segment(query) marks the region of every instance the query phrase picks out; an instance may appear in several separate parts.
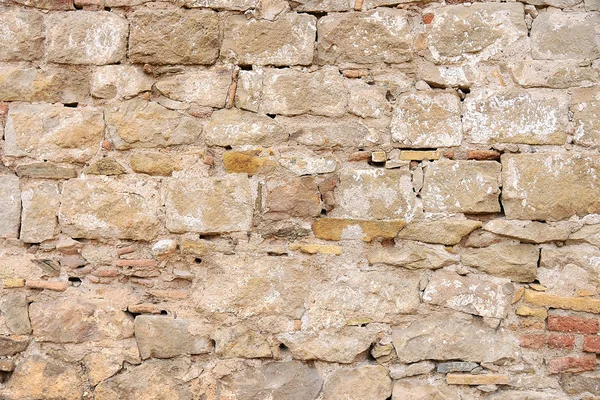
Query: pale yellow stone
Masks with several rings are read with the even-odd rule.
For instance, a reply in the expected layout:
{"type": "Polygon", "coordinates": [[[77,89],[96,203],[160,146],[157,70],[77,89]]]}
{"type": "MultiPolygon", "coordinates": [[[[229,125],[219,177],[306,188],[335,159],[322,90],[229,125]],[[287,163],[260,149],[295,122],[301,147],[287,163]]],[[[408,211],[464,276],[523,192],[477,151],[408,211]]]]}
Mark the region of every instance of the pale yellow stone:
{"type": "Polygon", "coordinates": [[[10,288],[17,288],[24,287],[25,285],[25,279],[18,278],[14,278],[12,279],[4,279],[3,282],[3,288],[7,289],[10,288]]]}
{"type": "Polygon", "coordinates": [[[312,229],[316,237],[327,240],[335,240],[356,239],[368,242],[377,237],[386,238],[394,238],[397,234],[406,224],[404,220],[383,220],[379,221],[335,218],[321,218],[314,221],[312,225],[312,229]]]}
{"type": "Polygon", "coordinates": [[[371,157],[371,161],[377,163],[385,162],[387,159],[386,153],[383,151],[375,151],[377,152],[372,152],[371,157]]]}
{"type": "Polygon", "coordinates": [[[464,374],[457,374],[451,373],[446,375],[446,379],[448,384],[462,385],[507,385],[509,382],[509,376],[504,374],[482,374],[478,375],[464,374]]]}
{"type": "Polygon", "coordinates": [[[288,248],[293,251],[298,251],[309,254],[314,254],[337,255],[342,255],[342,250],[341,246],[333,245],[307,244],[309,243],[291,243],[288,248]]]}
{"type": "Polygon", "coordinates": [[[526,302],[533,305],[562,309],[600,314],[600,299],[595,299],[584,297],[568,297],[555,295],[542,292],[538,292],[531,290],[526,290],[524,298],[526,302]]]}
{"type": "Polygon", "coordinates": [[[417,161],[426,160],[437,160],[441,157],[439,151],[430,151],[424,150],[420,151],[416,150],[402,150],[400,153],[399,159],[404,161],[419,160],[417,161]]]}
{"type": "Polygon", "coordinates": [[[516,314],[520,316],[533,317],[544,319],[546,319],[548,315],[547,311],[546,309],[538,308],[532,308],[525,305],[521,305],[516,309],[516,314]]]}

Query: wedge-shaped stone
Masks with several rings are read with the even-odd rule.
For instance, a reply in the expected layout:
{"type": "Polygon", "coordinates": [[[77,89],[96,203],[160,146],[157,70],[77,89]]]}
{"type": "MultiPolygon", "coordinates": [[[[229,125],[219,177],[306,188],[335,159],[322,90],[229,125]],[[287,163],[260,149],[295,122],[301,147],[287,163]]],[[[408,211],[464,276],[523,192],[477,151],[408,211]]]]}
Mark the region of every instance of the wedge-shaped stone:
{"type": "Polygon", "coordinates": [[[499,187],[501,164],[493,161],[459,161],[442,160],[429,163],[425,170],[424,185],[421,191],[424,211],[429,212],[460,213],[475,213],[500,212],[500,205],[498,199],[500,192],[499,187]]]}
{"type": "Polygon", "coordinates": [[[239,110],[234,108],[220,110],[213,112],[209,121],[205,126],[205,141],[208,146],[242,146],[246,145],[263,146],[271,146],[284,143],[288,140],[288,135],[280,124],[267,116],[250,112],[239,110]]]}
{"type": "Polygon", "coordinates": [[[573,115],[575,126],[574,142],[581,145],[596,148],[600,147],[600,87],[594,87],[596,88],[577,89],[573,91],[571,101],[572,103],[570,108],[573,115]]]}
{"type": "Polygon", "coordinates": [[[494,276],[505,278],[518,282],[533,282],[537,277],[537,265],[539,257],[539,250],[537,246],[526,244],[515,244],[508,242],[503,242],[483,248],[467,248],[461,254],[461,260],[464,265],[472,267],[494,276]]]}
{"type": "Polygon", "coordinates": [[[9,108],[5,131],[5,145],[4,150],[6,155],[17,157],[28,157],[60,162],[86,162],[96,153],[99,144],[104,134],[104,124],[102,112],[92,108],[73,108],[60,105],[12,103],[9,108]]]}
{"type": "Polygon", "coordinates": [[[105,115],[107,126],[107,132],[116,149],[122,150],[138,148],[163,147],[194,143],[199,137],[202,131],[202,125],[199,119],[166,108],[154,102],[150,102],[138,99],[135,99],[116,104],[106,110],[105,115]]]}
{"type": "Polygon", "coordinates": [[[565,93],[547,90],[528,90],[526,91],[480,91],[469,94],[463,104],[463,124],[465,133],[473,143],[486,144],[497,143],[554,144],[561,145],[565,143],[567,136],[568,112],[568,98],[565,93]]]}
{"type": "Polygon", "coordinates": [[[452,245],[458,244],[464,237],[482,225],[480,221],[472,220],[456,220],[446,219],[448,220],[426,221],[415,221],[409,224],[398,233],[398,238],[435,244],[452,245]]]}
{"type": "Polygon", "coordinates": [[[123,179],[102,177],[91,177],[86,179],[72,179],[64,183],[62,193],[62,202],[59,211],[59,222],[62,232],[73,238],[114,238],[140,240],[152,240],[158,233],[160,223],[158,217],[158,210],[160,202],[159,193],[155,184],[151,181],[134,178],[123,179]]]}
{"type": "Polygon", "coordinates": [[[31,61],[39,59],[43,56],[44,28],[44,20],[42,14],[34,11],[22,10],[15,9],[11,11],[4,10],[0,14],[0,25],[3,29],[0,33],[0,61],[31,61]]]}
{"type": "Polygon", "coordinates": [[[385,238],[394,238],[397,234],[406,224],[404,220],[383,220],[379,221],[336,218],[319,218],[313,222],[312,229],[315,236],[321,239],[330,240],[362,240],[368,242],[378,237],[385,238]]]}
{"type": "Polygon", "coordinates": [[[423,300],[427,303],[444,306],[455,310],[486,317],[505,319],[511,301],[514,288],[510,281],[504,279],[492,278],[480,275],[461,276],[454,272],[445,270],[438,270],[433,275],[423,294],[423,300]]]}
{"type": "Polygon", "coordinates": [[[190,332],[191,320],[183,319],[175,319],[171,317],[150,315],[139,315],[134,319],[135,336],[142,359],[147,359],[151,357],[160,358],[170,358],[185,355],[201,354],[211,352],[212,348],[212,344],[210,340],[207,336],[195,335],[190,332]]]}
{"type": "Polygon", "coordinates": [[[412,44],[413,38],[410,27],[408,13],[404,10],[389,8],[382,8],[366,12],[354,12],[334,14],[330,14],[319,19],[318,26],[318,55],[320,64],[333,64],[337,65],[346,63],[367,64],[383,63],[394,64],[412,60],[412,44]]]}
{"type": "Polygon", "coordinates": [[[58,186],[56,182],[42,181],[29,181],[23,188],[21,193],[22,207],[23,207],[22,214],[20,236],[20,240],[26,243],[39,243],[45,240],[53,238],[57,231],[57,218],[60,202],[60,194],[58,186]]]}
{"type": "Polygon", "coordinates": [[[398,143],[398,147],[411,148],[431,148],[460,146],[462,139],[462,129],[460,103],[458,95],[454,92],[420,91],[403,95],[398,99],[392,116],[391,129],[393,141],[398,143]]]}
{"type": "Polygon", "coordinates": [[[126,56],[129,27],[127,20],[120,17],[115,13],[100,11],[80,11],[76,13],[55,13],[47,15],[46,24],[48,28],[46,46],[47,57],[49,61],[62,64],[85,64],[102,65],[116,63],[122,61],[126,56]]]}
{"type": "Polygon", "coordinates": [[[425,360],[460,360],[478,362],[493,362],[503,359],[513,360],[518,359],[520,351],[516,342],[504,332],[502,328],[496,330],[488,326],[479,318],[462,313],[433,312],[426,316],[421,315],[405,317],[405,326],[393,329],[393,343],[400,361],[404,363],[410,363],[425,360]],[[472,339],[476,337],[476,342],[472,339]]]}
{"type": "Polygon", "coordinates": [[[91,92],[92,96],[105,99],[120,98],[131,98],[143,92],[150,91],[154,82],[153,77],[145,73],[142,66],[124,65],[107,65],[95,69],[92,75],[91,86],[91,92]]]}
{"type": "Polygon", "coordinates": [[[417,243],[410,241],[397,241],[394,247],[384,246],[375,246],[368,251],[367,256],[369,264],[386,264],[406,268],[411,270],[422,269],[438,269],[447,266],[459,263],[459,257],[449,252],[442,246],[429,245],[417,243]]]}
{"type": "Polygon", "coordinates": [[[269,358],[273,356],[272,351],[266,336],[261,333],[258,329],[253,328],[242,325],[227,327],[219,327],[214,334],[215,346],[215,352],[219,357],[230,358],[269,358]]]}
{"type": "Polygon", "coordinates": [[[169,180],[166,198],[166,211],[167,229],[173,232],[219,233],[250,230],[252,224],[253,204],[253,197],[249,179],[244,175],[237,174],[221,178],[209,178],[188,176],[183,178],[173,178],[169,180]]]}
{"type": "Polygon", "coordinates": [[[275,121],[281,124],[293,140],[303,145],[329,149],[333,147],[355,147],[368,146],[379,143],[379,136],[371,132],[369,128],[362,123],[357,119],[350,119],[344,118],[342,119],[303,115],[294,117],[284,117],[280,116],[276,117],[275,121]]]}
{"type": "Polygon", "coordinates": [[[524,219],[553,221],[566,219],[574,215],[583,215],[600,212],[600,188],[598,184],[600,173],[600,161],[596,155],[591,153],[549,153],[502,155],[502,162],[502,202],[507,219],[524,219]]]}
{"type": "Polygon", "coordinates": [[[0,213],[0,237],[5,238],[14,238],[18,237],[21,212],[20,182],[18,177],[14,175],[0,175],[0,208],[2,209],[2,213],[0,213]]]}
{"type": "Polygon", "coordinates": [[[389,398],[392,392],[392,381],[388,373],[388,369],[382,366],[372,366],[366,365],[351,369],[341,369],[336,371],[327,381],[323,390],[323,400],[384,400],[389,398]]]}
{"type": "Polygon", "coordinates": [[[214,12],[205,10],[170,9],[166,10],[139,10],[130,15],[131,24],[129,44],[129,55],[132,62],[137,63],[162,64],[213,64],[218,58],[220,44],[218,15],[214,12]]]}
{"type": "Polygon", "coordinates": [[[232,80],[232,68],[228,66],[221,66],[208,69],[189,69],[182,73],[161,78],[155,85],[156,89],[166,96],[172,99],[185,102],[191,102],[202,106],[220,108],[224,109],[232,80]]]}
{"type": "Polygon", "coordinates": [[[221,50],[221,59],[225,62],[243,65],[273,65],[278,66],[307,65],[312,64],[317,21],[314,16],[307,14],[286,13],[274,21],[248,19],[243,15],[233,15],[228,17],[225,23],[223,43],[221,50]]]}
{"type": "Polygon", "coordinates": [[[534,221],[508,220],[502,220],[498,219],[487,222],[483,227],[484,230],[497,234],[518,239],[523,242],[536,243],[542,243],[556,241],[566,241],[574,227],[574,223],[564,222],[560,222],[551,224],[534,221]]]}
{"type": "Polygon", "coordinates": [[[585,87],[591,86],[600,79],[600,71],[593,68],[589,62],[584,62],[572,60],[555,60],[550,63],[544,60],[527,60],[508,64],[508,67],[512,75],[514,82],[526,88],[543,87],[561,89],[580,86],[585,87]]]}
{"type": "Polygon", "coordinates": [[[458,5],[442,7],[435,10],[432,22],[429,26],[427,34],[428,47],[435,62],[440,63],[494,59],[523,47],[527,50],[527,27],[525,23],[523,5],[519,3],[502,4],[498,3],[476,3],[469,7],[458,5]]]}

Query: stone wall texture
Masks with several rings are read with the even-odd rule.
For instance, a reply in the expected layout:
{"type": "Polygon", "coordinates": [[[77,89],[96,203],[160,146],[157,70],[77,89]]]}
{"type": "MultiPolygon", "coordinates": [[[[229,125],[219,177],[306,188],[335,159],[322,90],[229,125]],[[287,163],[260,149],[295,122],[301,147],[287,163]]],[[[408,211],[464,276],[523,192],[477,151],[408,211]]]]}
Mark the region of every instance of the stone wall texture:
{"type": "Polygon", "coordinates": [[[535,0],[470,2],[455,0],[0,0],[0,400],[600,400],[600,138],[600,0],[535,0]]]}

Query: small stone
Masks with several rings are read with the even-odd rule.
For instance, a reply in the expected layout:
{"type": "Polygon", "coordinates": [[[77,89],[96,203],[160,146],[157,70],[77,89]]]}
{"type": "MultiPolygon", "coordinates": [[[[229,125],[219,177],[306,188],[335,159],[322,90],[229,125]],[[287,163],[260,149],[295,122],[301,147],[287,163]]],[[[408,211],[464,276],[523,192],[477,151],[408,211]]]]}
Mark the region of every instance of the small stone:
{"type": "Polygon", "coordinates": [[[283,143],[287,140],[288,135],[277,122],[265,115],[233,109],[225,109],[214,112],[205,127],[205,140],[207,145],[212,146],[234,146],[251,145],[270,146],[283,143]]]}
{"type": "Polygon", "coordinates": [[[26,335],[30,334],[32,329],[30,323],[28,309],[29,305],[26,294],[22,292],[16,292],[12,293],[9,293],[0,299],[0,309],[4,318],[7,327],[12,334],[17,335],[26,335]]]}
{"type": "Polygon", "coordinates": [[[300,176],[307,175],[324,174],[336,171],[337,162],[333,158],[321,157],[311,152],[297,151],[299,152],[293,151],[292,152],[281,154],[278,163],[285,168],[300,176]]]}
{"type": "Polygon", "coordinates": [[[420,362],[406,365],[398,364],[393,364],[389,366],[390,370],[390,377],[395,380],[398,380],[407,377],[422,375],[426,375],[430,373],[435,370],[436,366],[434,362],[428,361],[424,361],[420,362]]]}
{"type": "Polygon", "coordinates": [[[142,68],[138,66],[122,65],[106,65],[95,69],[92,75],[91,84],[91,93],[93,97],[104,99],[118,98],[118,99],[134,97],[140,93],[150,91],[155,80],[145,73],[142,68]]]}
{"type": "Polygon", "coordinates": [[[446,379],[448,384],[463,385],[505,385],[509,384],[509,376],[504,374],[483,374],[479,375],[461,374],[447,374],[446,379]]]}
{"type": "Polygon", "coordinates": [[[20,183],[19,178],[14,175],[0,175],[0,207],[3,211],[0,215],[0,237],[6,238],[7,237],[17,238],[18,237],[21,214],[21,206],[20,183]]]}
{"type": "Polygon", "coordinates": [[[38,243],[53,238],[57,232],[57,218],[60,201],[60,194],[58,186],[55,182],[41,181],[31,181],[24,185],[21,194],[22,208],[20,238],[24,243],[38,243]]]}
{"type": "Polygon", "coordinates": [[[470,372],[479,366],[479,364],[471,362],[446,362],[437,364],[437,372],[440,373],[467,372],[470,372]]]}
{"type": "Polygon", "coordinates": [[[342,247],[335,245],[325,245],[305,243],[291,243],[288,248],[293,251],[299,251],[303,253],[310,254],[338,255],[342,255],[342,247]]]}
{"type": "Polygon", "coordinates": [[[419,161],[426,160],[437,160],[441,157],[439,151],[415,150],[401,150],[399,158],[400,160],[409,161],[415,160],[419,161]]]}
{"type": "Polygon", "coordinates": [[[294,217],[302,218],[315,217],[319,216],[321,212],[321,203],[320,194],[314,177],[308,177],[293,178],[285,181],[271,180],[266,183],[265,187],[266,191],[265,196],[265,218],[279,220],[294,217]]]}
{"type": "Polygon", "coordinates": [[[544,60],[527,60],[508,64],[509,69],[515,82],[525,88],[542,87],[561,89],[580,86],[584,87],[593,86],[596,81],[600,78],[600,73],[588,64],[575,60],[553,60],[551,63],[544,60]]]}
{"type": "Polygon", "coordinates": [[[115,175],[119,175],[127,173],[126,169],[117,161],[114,158],[106,157],[99,160],[84,168],[83,173],[91,175],[103,175],[108,176],[115,175]]]}
{"type": "Polygon", "coordinates": [[[152,247],[152,251],[153,255],[157,256],[163,256],[174,253],[177,248],[177,241],[170,239],[163,239],[156,242],[152,247]]]}
{"type": "Polygon", "coordinates": [[[24,177],[40,179],[68,179],[77,177],[77,171],[72,167],[64,167],[55,165],[55,164],[43,162],[43,163],[20,164],[16,168],[16,172],[19,177],[24,177]]]}
{"type": "Polygon", "coordinates": [[[377,151],[371,153],[371,161],[375,163],[381,163],[386,161],[387,160],[387,156],[385,152],[383,151],[377,151]]]}
{"type": "Polygon", "coordinates": [[[0,360],[0,371],[3,372],[12,372],[14,369],[15,365],[13,360],[0,360]]]}
{"type": "Polygon", "coordinates": [[[250,176],[256,175],[256,174],[269,172],[276,167],[276,162],[267,157],[259,157],[260,151],[253,151],[239,152],[231,151],[223,154],[223,162],[226,173],[244,173],[250,176]]]}
{"type": "Polygon", "coordinates": [[[536,243],[541,243],[555,241],[566,241],[574,225],[567,223],[550,224],[534,221],[506,220],[493,220],[486,223],[483,229],[500,235],[512,237],[518,239],[523,242],[536,243]]]}
{"type": "Polygon", "coordinates": [[[24,287],[25,285],[25,280],[21,278],[11,278],[7,279],[3,279],[3,288],[6,289],[17,288],[24,287]]]}
{"type": "Polygon", "coordinates": [[[94,386],[116,374],[120,370],[122,366],[118,356],[115,354],[106,353],[89,353],[84,359],[84,363],[90,379],[90,383],[94,386]]]}
{"type": "Polygon", "coordinates": [[[6,336],[2,335],[4,336],[0,336],[0,355],[5,356],[13,356],[24,351],[28,347],[29,343],[29,338],[25,336],[6,336]]]}
{"type": "Polygon", "coordinates": [[[600,116],[600,91],[596,88],[586,88],[584,89],[575,89],[572,94],[570,111],[573,113],[573,119],[576,127],[573,139],[575,143],[588,147],[596,148],[600,146],[600,124],[597,117],[600,116]]]}
{"type": "Polygon", "coordinates": [[[68,289],[71,285],[71,281],[57,281],[35,280],[27,279],[25,287],[32,289],[48,290],[52,291],[63,292],[68,289]]]}
{"type": "Polygon", "coordinates": [[[525,302],[534,305],[552,308],[562,309],[600,314],[600,299],[581,297],[572,297],[560,296],[543,292],[538,292],[526,289],[524,298],[525,302]]]}
{"type": "MultiPolygon", "coordinates": [[[[360,120],[350,119],[337,119],[303,115],[295,117],[285,117],[277,116],[275,121],[281,124],[293,140],[302,145],[330,150],[333,148],[370,146],[379,143],[379,136],[371,132],[360,120]]],[[[349,161],[357,161],[368,160],[370,157],[370,152],[358,152],[360,155],[350,157],[349,161]]]]}
{"type": "Polygon", "coordinates": [[[537,267],[539,256],[539,250],[536,246],[527,244],[514,244],[507,242],[490,245],[489,247],[474,249],[466,249],[461,255],[461,260],[464,265],[472,267],[491,275],[509,279],[518,282],[531,282],[537,279],[537,267]]]}
{"type": "Polygon", "coordinates": [[[324,386],[323,393],[323,400],[384,400],[390,397],[392,390],[392,381],[388,375],[387,368],[380,366],[363,366],[352,369],[342,369],[338,370],[331,375],[324,386]]]}
{"type": "Polygon", "coordinates": [[[546,309],[540,308],[532,308],[525,305],[521,305],[516,309],[516,314],[520,316],[540,318],[541,319],[545,319],[548,317],[548,313],[546,309]]]}
{"type": "Polygon", "coordinates": [[[171,176],[172,173],[180,168],[176,160],[168,154],[160,153],[133,153],[130,158],[130,164],[133,171],[139,173],[160,176],[171,176]]]}
{"type": "Polygon", "coordinates": [[[208,69],[187,69],[183,73],[162,77],[155,85],[156,89],[168,98],[188,103],[194,103],[201,106],[220,108],[224,109],[232,80],[232,68],[228,66],[221,66],[208,69]]]}

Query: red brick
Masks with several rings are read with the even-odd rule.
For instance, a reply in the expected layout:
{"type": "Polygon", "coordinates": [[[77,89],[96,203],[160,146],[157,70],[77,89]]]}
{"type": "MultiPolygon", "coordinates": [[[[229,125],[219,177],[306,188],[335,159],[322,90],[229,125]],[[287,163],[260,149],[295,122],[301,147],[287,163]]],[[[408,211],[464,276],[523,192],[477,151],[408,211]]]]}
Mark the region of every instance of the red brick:
{"type": "Polygon", "coordinates": [[[547,343],[550,348],[555,349],[570,350],[574,348],[575,337],[572,335],[563,335],[553,334],[549,336],[547,343]]]}
{"type": "Polygon", "coordinates": [[[535,349],[541,349],[546,343],[546,334],[527,334],[520,336],[520,346],[524,348],[535,349]]]}
{"type": "Polygon", "coordinates": [[[577,373],[594,370],[596,365],[596,355],[583,355],[576,357],[564,357],[550,360],[547,365],[548,374],[567,373],[577,373]]]}
{"type": "Polygon", "coordinates": [[[584,336],[583,347],[583,351],[587,352],[596,353],[600,353],[600,336],[586,336],[585,338],[584,336]]]}
{"type": "Polygon", "coordinates": [[[577,317],[559,316],[549,316],[548,321],[548,330],[553,331],[592,334],[598,333],[600,326],[597,319],[577,317]]]}
{"type": "Polygon", "coordinates": [[[423,20],[424,24],[431,24],[434,18],[434,14],[430,13],[428,13],[423,15],[423,20]]]}

